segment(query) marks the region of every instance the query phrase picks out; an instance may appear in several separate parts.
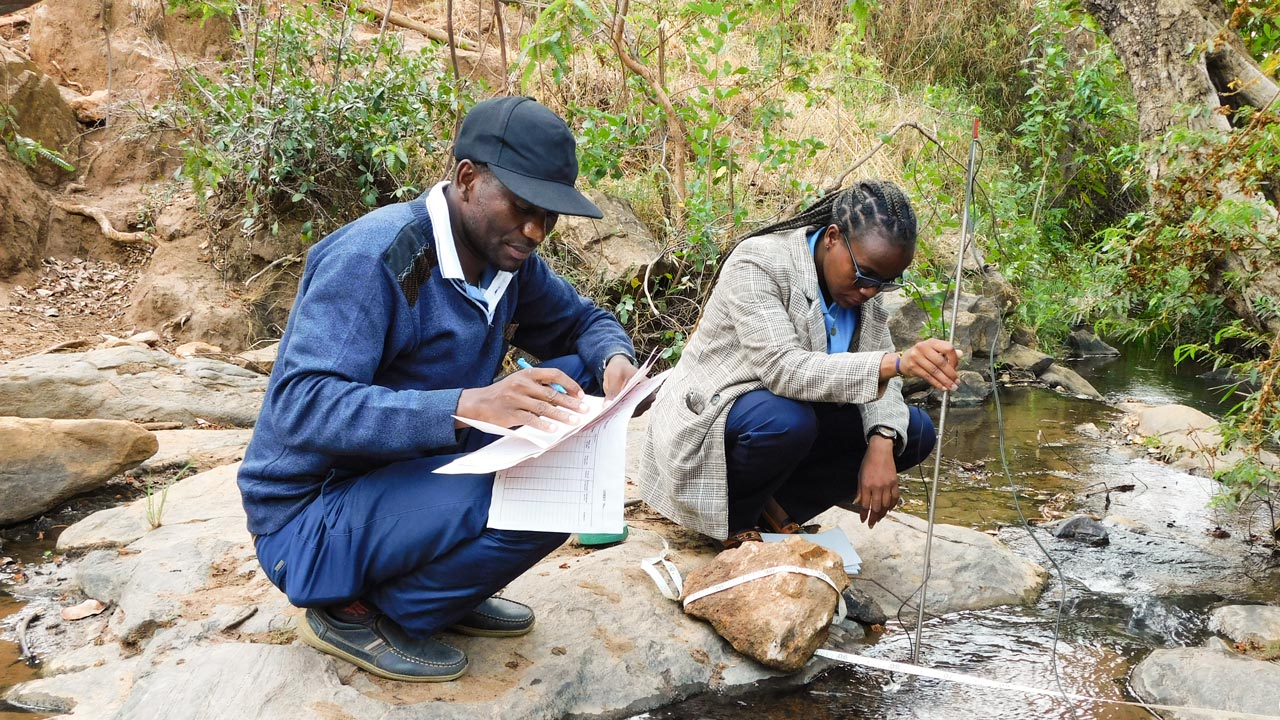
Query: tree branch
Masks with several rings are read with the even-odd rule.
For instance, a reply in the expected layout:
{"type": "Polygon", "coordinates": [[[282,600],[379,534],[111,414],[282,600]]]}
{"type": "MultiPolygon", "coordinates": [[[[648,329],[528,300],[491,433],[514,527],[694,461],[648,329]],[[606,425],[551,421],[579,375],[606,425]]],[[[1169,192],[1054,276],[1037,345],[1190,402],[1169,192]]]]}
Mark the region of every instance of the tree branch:
{"type": "MultiPolygon", "coordinates": [[[[623,32],[627,13],[629,9],[629,0],[617,0],[611,38],[614,49],[624,66],[647,82],[665,113],[670,144],[672,148],[672,171],[675,194],[678,203],[683,210],[686,197],[685,171],[686,167],[686,141],[687,133],[682,119],[674,107],[668,94],[649,69],[636,60],[626,49],[623,38],[623,32]]],[[[677,219],[677,226],[683,226],[683,211],[677,219]]]]}

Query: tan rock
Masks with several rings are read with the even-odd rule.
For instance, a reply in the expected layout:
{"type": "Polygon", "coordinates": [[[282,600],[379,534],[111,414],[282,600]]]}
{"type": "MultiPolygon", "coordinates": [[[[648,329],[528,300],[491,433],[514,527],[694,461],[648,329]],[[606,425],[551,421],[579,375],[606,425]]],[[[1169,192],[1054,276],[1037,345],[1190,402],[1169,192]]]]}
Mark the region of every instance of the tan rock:
{"type": "MultiPolygon", "coordinates": [[[[801,668],[826,640],[829,626],[835,615],[838,600],[836,592],[822,580],[798,573],[779,573],[754,580],[697,600],[685,607],[688,614],[708,621],[736,650],[770,667],[790,672],[801,668]]],[[[780,543],[745,543],[738,548],[724,552],[689,575],[684,587],[685,598],[707,587],[759,570],[784,565],[792,565],[822,571],[842,590],[849,586],[840,556],[799,537],[780,543]]]]}
{"type": "Polygon", "coordinates": [[[242,367],[269,375],[273,368],[277,357],[279,342],[242,353],[233,358],[232,362],[242,367]]]}
{"type": "Polygon", "coordinates": [[[78,95],[68,100],[68,105],[78,121],[88,125],[92,125],[106,121],[110,92],[104,88],[93,92],[87,96],[78,95]]]}
{"type": "Polygon", "coordinates": [[[584,268],[590,275],[604,278],[606,282],[613,282],[643,272],[643,268],[660,258],[662,247],[624,201],[613,198],[597,191],[589,191],[589,196],[601,209],[605,217],[601,219],[562,217],[557,227],[557,241],[570,248],[581,261],[584,268]]]}
{"type": "Polygon", "coordinates": [[[222,347],[199,341],[193,341],[180,345],[174,349],[173,354],[179,357],[184,358],[206,355],[217,355],[222,353],[222,347]]]}
{"type": "MultiPolygon", "coordinates": [[[[57,83],[28,58],[0,41],[0,106],[10,106],[14,109],[13,118],[20,133],[41,143],[44,147],[56,152],[66,152],[70,157],[75,157],[80,127],[59,91],[57,83]]],[[[46,163],[41,163],[40,180],[46,182],[56,181],[61,171],[46,163]]]]}
{"type": "Polygon", "coordinates": [[[17,161],[10,156],[7,150],[0,146],[0,239],[0,278],[5,278],[22,271],[39,267],[39,258],[43,251],[48,226],[49,204],[48,198],[17,161]]]}
{"type": "Polygon", "coordinates": [[[154,435],[131,422],[112,420],[60,420],[37,418],[0,417],[0,444],[5,450],[0,459],[0,525],[36,516],[65,499],[99,486],[115,475],[138,464],[156,452],[158,444],[154,435]]]}

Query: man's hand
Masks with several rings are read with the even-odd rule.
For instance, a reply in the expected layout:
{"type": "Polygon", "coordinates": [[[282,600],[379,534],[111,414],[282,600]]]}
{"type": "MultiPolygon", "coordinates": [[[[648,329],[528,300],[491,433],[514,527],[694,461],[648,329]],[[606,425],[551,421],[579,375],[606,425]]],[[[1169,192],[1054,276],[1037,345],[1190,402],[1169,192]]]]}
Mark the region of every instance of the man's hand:
{"type": "MultiPolygon", "coordinates": [[[[536,367],[517,371],[488,387],[464,389],[458,401],[457,415],[487,422],[504,427],[527,425],[546,431],[553,431],[558,428],[554,423],[577,424],[578,414],[587,409],[580,399],[585,395],[580,386],[563,371],[553,368],[536,367]],[[553,388],[552,384],[558,384],[565,388],[567,395],[553,388]]],[[[455,427],[464,427],[462,423],[455,423],[455,427]]]]}
{"type": "Polygon", "coordinates": [[[868,442],[868,448],[859,471],[859,492],[853,503],[860,507],[859,516],[871,529],[892,509],[897,506],[900,499],[899,483],[893,456],[893,440],[873,433],[868,442]]]}
{"type": "Polygon", "coordinates": [[[637,369],[625,355],[618,354],[611,357],[605,368],[603,379],[603,385],[606,400],[612,400],[625,385],[636,373],[637,369]]]}
{"type": "Polygon", "coordinates": [[[958,369],[961,353],[949,342],[939,339],[927,339],[918,343],[902,353],[899,368],[902,375],[921,378],[940,390],[957,390],[958,369]]]}

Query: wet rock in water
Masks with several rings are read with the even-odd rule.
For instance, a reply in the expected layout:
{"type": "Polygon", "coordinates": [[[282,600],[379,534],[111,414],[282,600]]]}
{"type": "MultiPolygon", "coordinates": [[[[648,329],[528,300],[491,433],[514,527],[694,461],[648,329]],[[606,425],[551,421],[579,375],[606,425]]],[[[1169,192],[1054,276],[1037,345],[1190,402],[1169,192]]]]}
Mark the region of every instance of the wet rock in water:
{"type": "Polygon", "coordinates": [[[887,615],[873,598],[860,588],[855,577],[851,579],[851,585],[843,593],[846,604],[848,617],[859,622],[871,625],[883,625],[888,619],[887,615]]]}
{"type": "MultiPolygon", "coordinates": [[[[820,579],[797,573],[783,572],[756,579],[693,601],[684,607],[690,616],[706,620],[737,650],[767,666],[786,671],[799,670],[825,641],[837,608],[838,593],[820,579]]],[[[797,536],[780,543],[745,543],[737,548],[720,553],[715,559],[691,572],[685,582],[683,599],[704,589],[764,569],[787,565],[802,567],[825,573],[842,592],[850,584],[839,555],[797,536]]]]}
{"type": "Polygon", "coordinates": [[[266,386],[266,377],[231,364],[207,358],[180,359],[159,350],[132,346],[78,353],[36,355],[0,364],[0,416],[177,421],[190,425],[199,418],[212,423],[249,428],[255,423],[266,386]]]}
{"type": "Polygon", "coordinates": [[[158,445],[154,435],[132,422],[109,420],[64,420],[0,417],[0,447],[5,448],[0,458],[0,524],[6,524],[36,516],[66,499],[102,485],[113,476],[136,465],[156,452],[158,445]]]}
{"type": "Polygon", "coordinates": [[[1062,365],[1055,363],[1049,366],[1038,378],[1052,388],[1060,388],[1068,393],[1101,401],[1102,396],[1090,383],[1073,370],[1062,365]]]}
{"type": "MultiPolygon", "coordinates": [[[[1134,691],[1144,700],[1153,704],[1193,706],[1269,716],[1276,714],[1276,698],[1280,697],[1280,665],[1230,654],[1209,648],[1156,649],[1133,670],[1131,682],[1134,691]]],[[[1206,716],[1202,713],[1182,713],[1162,710],[1166,717],[1190,720],[1199,720],[1206,716]]]]}
{"type": "MultiPolygon", "coordinates": [[[[1049,574],[1041,567],[1017,556],[1003,543],[982,532],[945,524],[936,524],[932,551],[927,613],[938,615],[965,610],[985,609],[1002,605],[1035,603],[1049,574]]],[[[924,545],[927,522],[906,514],[891,512],[873,529],[868,529],[855,513],[834,507],[813,519],[825,529],[835,527],[844,532],[863,561],[855,585],[877,604],[882,615],[890,616],[898,611],[904,598],[917,591],[922,578],[924,545]]]]}
{"type": "Polygon", "coordinates": [[[1110,543],[1108,532],[1100,523],[1085,515],[1078,515],[1062,522],[1054,532],[1056,538],[1073,540],[1097,547],[1105,546],[1110,543]]]}
{"type": "Polygon", "coordinates": [[[999,354],[997,358],[997,366],[1026,370],[1038,376],[1054,363],[1054,357],[1038,351],[1016,343],[1011,345],[999,354]]]}
{"type": "MultiPolygon", "coordinates": [[[[991,393],[991,385],[983,375],[974,371],[963,370],[958,373],[958,381],[959,389],[950,392],[949,399],[953,407],[969,407],[981,405],[991,393]]],[[[931,403],[940,403],[943,393],[935,388],[930,391],[928,397],[931,403]]]]}
{"type": "Polygon", "coordinates": [[[1066,342],[1070,356],[1075,358],[1098,357],[1113,357],[1121,355],[1120,351],[1104,342],[1090,329],[1083,328],[1074,331],[1067,337],[1066,342]]]}
{"type": "Polygon", "coordinates": [[[1280,607],[1260,605],[1235,605],[1217,608],[1211,615],[1209,623],[1209,630],[1226,636],[1235,642],[1261,647],[1265,647],[1280,643],[1280,607]]]}
{"type": "Polygon", "coordinates": [[[1075,431],[1082,436],[1092,439],[1101,439],[1103,435],[1102,431],[1092,422],[1080,423],[1075,427],[1075,431]]]}

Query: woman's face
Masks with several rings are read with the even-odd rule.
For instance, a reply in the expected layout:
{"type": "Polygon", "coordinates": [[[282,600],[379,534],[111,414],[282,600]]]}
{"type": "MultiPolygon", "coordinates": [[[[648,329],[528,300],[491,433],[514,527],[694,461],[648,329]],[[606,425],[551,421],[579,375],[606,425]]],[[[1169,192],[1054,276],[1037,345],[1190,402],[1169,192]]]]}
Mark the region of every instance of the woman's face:
{"type": "Polygon", "coordinates": [[[870,227],[848,238],[835,224],[829,225],[820,241],[825,245],[826,250],[819,270],[830,298],[841,307],[849,308],[859,306],[883,290],[899,288],[898,281],[914,256],[914,248],[906,248],[893,245],[884,230],[878,227],[870,227]]]}

